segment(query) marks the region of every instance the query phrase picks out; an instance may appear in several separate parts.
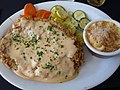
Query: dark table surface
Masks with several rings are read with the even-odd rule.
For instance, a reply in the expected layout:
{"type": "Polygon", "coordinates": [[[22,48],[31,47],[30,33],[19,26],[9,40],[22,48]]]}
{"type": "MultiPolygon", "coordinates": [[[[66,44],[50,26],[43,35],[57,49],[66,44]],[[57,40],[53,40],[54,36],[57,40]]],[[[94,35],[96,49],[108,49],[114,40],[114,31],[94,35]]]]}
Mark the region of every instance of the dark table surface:
{"type": "MultiPolygon", "coordinates": [[[[0,23],[1,25],[3,21],[4,23],[4,19],[5,20],[10,16],[19,10],[23,8],[25,4],[30,2],[34,4],[40,3],[46,1],[51,1],[49,0],[0,0],[0,23]]],[[[117,0],[106,0],[105,4],[104,5],[100,7],[95,7],[101,10],[110,16],[111,18],[116,20],[120,22],[120,10],[119,12],[120,6],[120,2],[117,0]]],[[[111,77],[101,84],[89,90],[104,90],[102,89],[109,90],[111,89],[116,90],[120,90],[120,66],[117,70],[111,77]]],[[[14,86],[9,83],[4,79],[0,76],[0,90],[19,90],[18,88],[14,86]]],[[[80,1],[80,2],[88,4],[87,1],[88,0],[77,0],[75,1],[80,1]]]]}

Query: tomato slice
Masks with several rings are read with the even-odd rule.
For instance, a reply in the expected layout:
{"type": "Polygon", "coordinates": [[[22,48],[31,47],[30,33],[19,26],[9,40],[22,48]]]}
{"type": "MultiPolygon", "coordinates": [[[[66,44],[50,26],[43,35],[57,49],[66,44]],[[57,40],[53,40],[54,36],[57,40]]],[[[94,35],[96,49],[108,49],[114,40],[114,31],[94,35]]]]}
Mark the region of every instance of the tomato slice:
{"type": "Polygon", "coordinates": [[[30,3],[29,3],[25,5],[24,8],[24,16],[30,18],[34,18],[35,17],[43,19],[48,19],[51,14],[52,13],[46,10],[44,10],[42,9],[37,11],[34,5],[30,3]]]}
{"type": "Polygon", "coordinates": [[[51,13],[51,12],[44,10],[39,10],[38,12],[37,10],[36,17],[43,19],[48,19],[51,13]]]}
{"type": "Polygon", "coordinates": [[[47,10],[39,10],[38,12],[37,10],[36,17],[41,18],[42,18],[42,17],[46,11],[47,10]]]}
{"type": "Polygon", "coordinates": [[[24,16],[29,17],[35,17],[37,11],[36,10],[35,6],[33,4],[29,3],[25,5],[24,8],[24,16]]]}
{"type": "Polygon", "coordinates": [[[51,14],[51,12],[47,11],[43,14],[42,18],[47,19],[48,19],[51,14]]]}

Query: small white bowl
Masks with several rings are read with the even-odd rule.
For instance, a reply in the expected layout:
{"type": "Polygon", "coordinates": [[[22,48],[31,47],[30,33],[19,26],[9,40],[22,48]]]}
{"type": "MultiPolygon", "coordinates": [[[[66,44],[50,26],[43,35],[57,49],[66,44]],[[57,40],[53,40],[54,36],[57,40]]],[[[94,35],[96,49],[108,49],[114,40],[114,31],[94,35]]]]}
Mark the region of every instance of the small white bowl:
{"type": "Polygon", "coordinates": [[[103,52],[96,49],[91,45],[87,39],[86,34],[87,28],[92,24],[99,21],[106,21],[111,22],[118,26],[120,29],[120,23],[114,20],[110,19],[100,19],[98,20],[94,20],[87,24],[83,32],[83,38],[86,45],[90,50],[97,54],[104,56],[111,56],[115,55],[120,54],[120,47],[118,50],[111,52],[103,52]]]}

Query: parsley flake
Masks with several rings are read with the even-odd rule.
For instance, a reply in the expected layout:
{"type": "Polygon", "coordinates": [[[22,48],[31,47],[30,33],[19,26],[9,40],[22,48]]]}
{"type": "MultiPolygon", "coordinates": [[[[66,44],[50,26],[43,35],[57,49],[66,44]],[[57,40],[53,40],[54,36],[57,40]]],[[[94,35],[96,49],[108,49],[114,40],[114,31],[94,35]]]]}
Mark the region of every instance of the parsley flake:
{"type": "Polygon", "coordinates": [[[47,30],[52,31],[53,26],[52,28],[52,26],[49,26],[48,25],[47,30]]]}

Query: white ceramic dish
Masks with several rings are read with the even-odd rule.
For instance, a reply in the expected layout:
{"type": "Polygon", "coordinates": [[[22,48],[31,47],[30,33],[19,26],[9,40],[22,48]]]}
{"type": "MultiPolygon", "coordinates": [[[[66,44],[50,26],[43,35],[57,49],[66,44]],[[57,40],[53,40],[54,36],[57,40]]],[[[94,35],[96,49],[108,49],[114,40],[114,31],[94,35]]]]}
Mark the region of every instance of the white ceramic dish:
{"type": "MultiPolygon", "coordinates": [[[[78,77],[73,80],[63,83],[46,83],[31,81],[23,79],[16,75],[9,69],[7,68],[0,62],[0,73],[2,77],[3,77],[9,82],[15,86],[22,89],[27,90],[85,90],[93,87],[101,83],[107,79],[115,72],[118,67],[120,63],[120,55],[113,57],[108,58],[102,57],[98,57],[95,55],[94,55],[85,47],[84,51],[85,53],[85,64],[83,64],[80,68],[80,72],[78,76],[78,77]]],[[[95,8],[85,4],[75,2],[59,1],[52,1],[54,2],[49,2],[41,3],[36,5],[36,8],[41,9],[41,8],[44,9],[48,10],[55,5],[62,5],[66,10],[70,11],[74,11],[79,9],[85,11],[90,19],[92,20],[104,18],[110,18],[110,17],[101,11],[95,8]]],[[[3,36],[7,30],[8,30],[11,28],[12,22],[8,19],[1,25],[0,30],[0,36],[3,36]]],[[[21,14],[23,14],[23,10],[21,10],[19,11],[10,17],[13,21],[15,21],[17,17],[21,14]]]]}
{"type": "Polygon", "coordinates": [[[92,24],[99,21],[106,21],[114,23],[114,24],[120,28],[120,23],[114,20],[110,19],[96,19],[98,20],[94,20],[87,24],[83,32],[83,35],[84,41],[87,47],[92,51],[97,54],[105,56],[113,56],[119,54],[120,54],[120,49],[117,50],[112,52],[102,52],[98,50],[93,47],[92,46],[87,39],[86,34],[87,28],[92,24]]]}

